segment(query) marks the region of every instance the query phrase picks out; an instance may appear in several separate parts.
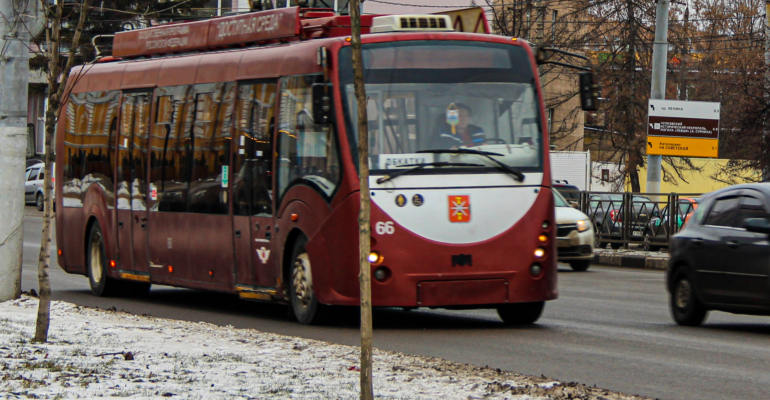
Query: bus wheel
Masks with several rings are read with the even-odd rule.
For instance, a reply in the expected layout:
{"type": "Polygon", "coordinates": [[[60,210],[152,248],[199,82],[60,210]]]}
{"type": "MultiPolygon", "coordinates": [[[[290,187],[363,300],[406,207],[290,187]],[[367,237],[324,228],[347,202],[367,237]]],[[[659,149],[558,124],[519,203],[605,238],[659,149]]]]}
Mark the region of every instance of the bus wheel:
{"type": "Polygon", "coordinates": [[[89,236],[89,244],[87,257],[88,267],[88,274],[92,293],[97,296],[106,297],[122,295],[124,291],[125,286],[124,282],[119,281],[109,278],[107,274],[107,265],[106,254],[104,246],[104,238],[97,220],[91,228],[89,236]]]}
{"type": "Polygon", "coordinates": [[[506,325],[524,325],[536,323],[543,311],[545,302],[534,302],[530,303],[525,303],[509,304],[498,306],[497,311],[500,317],[506,325]]]}
{"type": "Polygon", "coordinates": [[[307,325],[316,324],[321,322],[325,310],[323,305],[318,303],[314,293],[311,264],[305,246],[307,240],[304,236],[299,238],[296,243],[292,254],[291,279],[290,294],[291,304],[294,314],[299,323],[307,325]]]}

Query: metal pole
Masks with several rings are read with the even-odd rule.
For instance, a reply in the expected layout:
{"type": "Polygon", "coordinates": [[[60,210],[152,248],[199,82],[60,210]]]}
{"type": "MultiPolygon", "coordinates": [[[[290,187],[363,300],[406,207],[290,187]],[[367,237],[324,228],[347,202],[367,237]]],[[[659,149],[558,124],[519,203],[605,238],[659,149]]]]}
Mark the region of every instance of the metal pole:
{"type": "MultiPolygon", "coordinates": [[[[667,56],[668,45],[667,41],[668,29],[669,0],[658,0],[656,14],[655,39],[653,51],[652,79],[651,84],[651,99],[665,99],[667,56]]],[[[662,157],[659,155],[647,155],[647,186],[645,191],[649,193],[661,193],[661,171],[662,157]]]]}
{"type": "MultiPolygon", "coordinates": [[[[770,102],[770,0],[766,0],[765,38],[765,61],[766,65],[765,78],[765,100],[770,102]]],[[[770,146],[770,122],[765,118],[763,125],[763,135],[764,141],[762,149],[762,161],[764,165],[763,167],[762,176],[763,180],[766,181],[770,179],[770,167],[768,149],[770,146]]]]}
{"type": "Polygon", "coordinates": [[[24,179],[27,131],[27,120],[29,65],[29,37],[22,18],[26,10],[17,9],[19,2],[11,0],[0,0],[0,63],[0,194],[0,252],[0,302],[20,297],[21,281],[24,206],[24,179]]]}

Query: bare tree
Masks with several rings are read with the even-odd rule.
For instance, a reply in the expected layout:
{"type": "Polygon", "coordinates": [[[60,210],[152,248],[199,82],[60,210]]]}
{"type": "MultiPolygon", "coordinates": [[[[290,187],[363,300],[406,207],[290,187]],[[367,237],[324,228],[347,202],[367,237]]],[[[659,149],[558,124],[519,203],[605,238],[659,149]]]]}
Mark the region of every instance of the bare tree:
{"type": "Polygon", "coordinates": [[[373,400],[372,366],[373,346],[373,335],[371,297],[371,265],[369,259],[371,243],[371,221],[370,217],[371,203],[369,188],[369,170],[368,166],[369,150],[367,104],[363,68],[363,62],[361,46],[361,8],[358,0],[351,0],[350,4],[352,28],[352,59],[354,75],[354,84],[358,115],[358,144],[360,197],[359,224],[359,262],[360,270],[359,277],[360,291],[361,335],[360,398],[364,400],[373,400]]]}
{"type": "Polygon", "coordinates": [[[42,235],[38,264],[39,293],[40,297],[34,342],[47,342],[50,319],[50,312],[51,290],[49,279],[50,251],[51,241],[51,221],[53,208],[52,183],[53,174],[52,170],[55,160],[53,140],[61,106],[66,101],[65,90],[68,86],[71,70],[74,64],[79,46],[82,31],[88,14],[90,0],[82,0],[78,3],[69,3],[59,0],[53,7],[45,0],[41,0],[46,19],[44,55],[47,59],[48,107],[45,116],[45,162],[44,195],[45,200],[42,235]],[[66,61],[62,61],[61,52],[64,39],[62,34],[63,18],[65,5],[73,7],[72,12],[79,13],[77,25],[69,43],[66,61]]]}

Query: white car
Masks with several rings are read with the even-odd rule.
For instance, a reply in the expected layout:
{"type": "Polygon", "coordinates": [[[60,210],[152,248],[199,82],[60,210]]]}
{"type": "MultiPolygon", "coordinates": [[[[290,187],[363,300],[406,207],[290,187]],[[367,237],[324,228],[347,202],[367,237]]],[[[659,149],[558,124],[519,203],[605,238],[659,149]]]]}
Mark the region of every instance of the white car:
{"type": "Polygon", "coordinates": [[[592,224],[589,218],[585,214],[571,206],[558,191],[554,190],[555,202],[555,216],[557,224],[557,238],[558,262],[568,262],[574,271],[585,271],[589,268],[594,256],[594,246],[595,236],[592,224]]]}
{"type": "Polygon", "coordinates": [[[25,174],[25,204],[35,204],[38,211],[43,211],[44,207],[43,186],[45,174],[44,163],[40,162],[27,167],[25,174]]]}

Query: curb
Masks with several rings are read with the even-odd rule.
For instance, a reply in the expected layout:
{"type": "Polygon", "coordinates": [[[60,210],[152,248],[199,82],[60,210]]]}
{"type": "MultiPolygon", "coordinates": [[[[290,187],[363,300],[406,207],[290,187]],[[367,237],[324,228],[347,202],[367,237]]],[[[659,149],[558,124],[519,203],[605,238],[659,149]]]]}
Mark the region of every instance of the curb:
{"type": "Polygon", "coordinates": [[[643,269],[662,270],[666,270],[669,258],[659,257],[632,256],[604,255],[596,254],[593,260],[593,264],[619,267],[643,269]]]}

